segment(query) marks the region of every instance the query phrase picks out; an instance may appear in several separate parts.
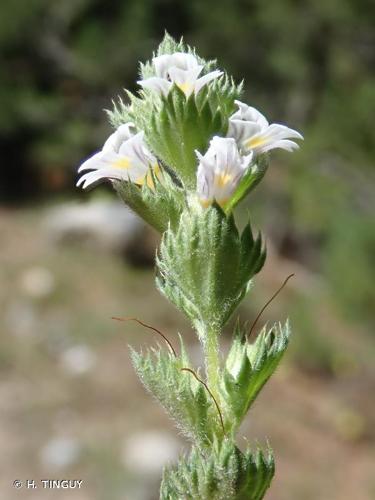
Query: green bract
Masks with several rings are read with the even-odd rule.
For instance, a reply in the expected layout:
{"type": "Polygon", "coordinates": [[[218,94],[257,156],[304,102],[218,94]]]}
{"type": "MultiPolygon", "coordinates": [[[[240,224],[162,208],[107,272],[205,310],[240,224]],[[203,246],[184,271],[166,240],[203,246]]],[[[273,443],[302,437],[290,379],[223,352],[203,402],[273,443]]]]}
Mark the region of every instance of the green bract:
{"type": "Polygon", "coordinates": [[[268,166],[268,162],[267,158],[261,157],[253,166],[243,177],[232,197],[229,201],[225,208],[225,213],[230,214],[236,205],[250,193],[259,183],[263,178],[266,173],[268,166]]]}
{"type": "Polygon", "coordinates": [[[234,108],[234,100],[236,96],[236,89],[226,81],[219,91],[225,90],[227,94],[223,99],[225,105],[220,105],[218,91],[213,87],[203,99],[193,94],[187,98],[179,88],[174,86],[166,98],[162,98],[152,115],[150,132],[147,137],[149,143],[159,158],[172,167],[188,189],[196,189],[196,157],[195,150],[203,151],[207,149],[210,138],[216,135],[225,135],[229,116],[234,108]]]}
{"type": "Polygon", "coordinates": [[[239,232],[233,213],[234,208],[257,186],[267,172],[269,151],[276,148],[292,151],[298,147],[294,139],[302,139],[301,133],[280,124],[270,124],[260,112],[239,100],[242,88],[213,61],[206,62],[182,41],[177,43],[167,34],[151,61],[141,64],[139,84],[142,88],[135,94],[127,92],[125,102],[120,99],[108,113],[115,130],[100,150],[81,165],[78,185],[88,189],[105,180],[110,181],[125,204],[163,235],[156,259],[158,289],[190,320],[204,351],[205,373],[192,365],[181,338],[180,354],[160,348],[131,353],[134,367],[146,389],[155,396],[182,432],[192,442],[192,451],[174,467],[165,470],[159,497],[164,500],[262,500],[274,474],[274,463],[271,451],[242,452],[236,445],[236,432],[259,392],[275,370],[288,344],[290,332],[289,325],[276,324],[270,328],[264,327],[251,343],[247,338],[246,331],[238,325],[225,363],[221,362],[219,340],[224,326],[250,290],[254,277],[263,267],[267,255],[260,234],[254,237],[250,222],[239,232]]]}
{"type": "Polygon", "coordinates": [[[119,195],[126,204],[143,219],[157,230],[162,233],[168,229],[168,227],[174,228],[178,227],[181,214],[186,206],[186,193],[174,182],[169,174],[164,169],[160,180],[152,176],[154,188],[152,189],[146,184],[141,187],[129,182],[115,182],[115,188],[119,195]]]}
{"type": "Polygon", "coordinates": [[[268,330],[265,326],[258,336],[254,343],[250,344],[246,340],[245,334],[237,327],[232,345],[228,355],[221,380],[220,391],[221,399],[225,407],[225,412],[230,429],[235,432],[261,389],[275,370],[281,358],[287,347],[290,333],[289,323],[284,326],[275,325],[268,330]]]}
{"type": "Polygon", "coordinates": [[[284,326],[276,325],[267,330],[265,326],[253,343],[247,342],[245,332],[236,326],[234,339],[224,366],[219,371],[220,385],[215,399],[199,381],[188,370],[193,369],[181,338],[181,355],[175,355],[160,349],[148,350],[146,354],[141,354],[132,350],[132,360],[135,368],[144,385],[159,401],[183,433],[199,447],[204,448],[212,446],[215,441],[225,438],[234,437],[235,433],[256,397],[276,368],[287,347],[290,333],[289,323],[284,326]]]}
{"type": "Polygon", "coordinates": [[[182,356],[176,357],[169,353],[159,350],[148,351],[145,355],[132,351],[132,360],[137,373],[145,386],[159,401],[184,435],[190,439],[200,448],[210,446],[214,441],[215,436],[223,437],[217,410],[213,401],[202,384],[197,381],[192,374],[182,369],[192,367],[181,342],[182,350],[182,356]]]}
{"type": "Polygon", "coordinates": [[[252,277],[259,272],[265,262],[265,256],[260,235],[254,240],[250,225],[246,226],[242,234],[238,233],[233,216],[227,217],[217,205],[204,210],[199,206],[192,206],[182,213],[179,226],[176,230],[170,229],[164,233],[157,259],[158,274],[157,285],[160,291],[183,312],[189,317],[199,333],[208,326],[216,331],[222,328],[248,291],[252,277]]]}
{"type": "Polygon", "coordinates": [[[261,500],[268,488],[274,474],[274,461],[271,449],[265,453],[258,449],[253,454],[249,449],[243,454],[232,442],[224,441],[212,448],[211,454],[202,454],[195,448],[188,457],[181,459],[176,469],[165,469],[163,477],[160,499],[165,500],[196,500],[200,499],[221,500],[261,500]]]}

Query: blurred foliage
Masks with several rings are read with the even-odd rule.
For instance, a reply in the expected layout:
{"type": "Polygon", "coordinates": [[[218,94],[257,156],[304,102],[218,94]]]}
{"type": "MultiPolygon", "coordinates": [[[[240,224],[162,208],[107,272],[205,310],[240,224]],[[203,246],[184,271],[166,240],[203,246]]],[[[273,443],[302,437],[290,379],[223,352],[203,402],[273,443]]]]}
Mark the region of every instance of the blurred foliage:
{"type": "MultiPolygon", "coordinates": [[[[281,0],[274,2],[259,0],[192,0],[186,3],[179,0],[67,0],[61,2],[46,0],[2,0],[0,6],[0,52],[1,68],[0,105],[0,141],[3,163],[0,178],[0,200],[20,203],[37,195],[72,191],[76,166],[84,156],[99,147],[109,130],[102,109],[110,107],[111,98],[121,93],[124,87],[134,90],[138,61],[147,59],[166,29],[174,36],[184,36],[205,58],[218,57],[220,65],[239,80],[245,77],[247,94],[244,99],[258,107],[272,120],[286,122],[294,128],[302,130],[306,138],[300,153],[287,158],[288,168],[283,168],[283,155],[279,155],[267,177],[271,179],[249,203],[259,202],[279,252],[326,276],[336,302],[349,319],[362,318],[370,326],[375,301],[374,274],[375,238],[373,192],[374,184],[375,138],[372,125],[375,114],[375,34],[373,27],[375,4],[369,0],[281,0]]],[[[297,314],[296,321],[300,324],[307,321],[304,314],[297,314]]]]}

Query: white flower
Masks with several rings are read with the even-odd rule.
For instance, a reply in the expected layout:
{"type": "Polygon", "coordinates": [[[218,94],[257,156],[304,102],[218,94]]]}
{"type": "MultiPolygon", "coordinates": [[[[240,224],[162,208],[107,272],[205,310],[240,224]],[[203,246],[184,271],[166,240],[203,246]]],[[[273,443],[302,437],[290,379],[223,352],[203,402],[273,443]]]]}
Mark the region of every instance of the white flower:
{"type": "Polygon", "coordinates": [[[239,108],[229,119],[228,137],[234,137],[237,141],[241,149],[247,151],[251,150],[256,154],[263,153],[276,148],[284,149],[288,151],[292,151],[299,148],[298,144],[290,139],[294,138],[303,140],[303,136],[297,131],[280,124],[270,124],[262,114],[254,108],[247,105],[239,101],[235,101],[239,108]]]}
{"type": "Polygon", "coordinates": [[[200,162],[197,171],[197,190],[199,199],[202,205],[206,207],[213,203],[214,200],[223,207],[233,195],[242,177],[250,165],[253,156],[252,152],[245,156],[240,155],[236,141],[232,138],[223,138],[215,136],[211,141],[209,149],[203,157],[198,151],[196,153],[200,162]]]}
{"type": "Polygon", "coordinates": [[[77,182],[77,186],[81,186],[85,189],[105,180],[126,180],[142,186],[145,182],[153,189],[153,183],[150,166],[156,176],[159,172],[159,167],[156,159],[147,148],[143,140],[144,132],[135,133],[135,129],[133,123],[127,123],[119,127],[106,141],[101,151],[95,154],[87,160],[79,167],[78,172],[87,171],[77,182]]]}
{"type": "Polygon", "coordinates": [[[145,79],[138,82],[142,87],[154,90],[166,96],[175,83],[184,93],[188,98],[193,92],[197,94],[207,83],[222,75],[222,71],[216,70],[209,73],[199,78],[204,66],[199,64],[195,56],[187,53],[177,52],[169,55],[168,54],[155,57],[152,62],[154,67],[156,76],[145,79]]]}

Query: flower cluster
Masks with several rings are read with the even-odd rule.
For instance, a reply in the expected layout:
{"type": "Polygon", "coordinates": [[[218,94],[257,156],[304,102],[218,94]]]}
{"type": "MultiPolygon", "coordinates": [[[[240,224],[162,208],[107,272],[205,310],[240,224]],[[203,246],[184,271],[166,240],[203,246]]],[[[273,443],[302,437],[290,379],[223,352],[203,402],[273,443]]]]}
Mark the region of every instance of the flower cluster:
{"type": "MultiPolygon", "coordinates": [[[[293,139],[303,139],[302,134],[282,124],[270,124],[259,111],[239,101],[234,101],[239,109],[227,118],[227,137],[212,136],[206,152],[195,151],[197,159],[196,178],[196,195],[204,208],[215,202],[224,207],[232,197],[244,176],[255,164],[259,156],[277,148],[292,151],[299,146],[293,139]]],[[[91,187],[104,180],[133,182],[141,187],[144,183],[153,190],[155,177],[159,176],[160,168],[158,160],[146,143],[144,131],[136,129],[133,123],[129,122],[122,125],[108,138],[101,151],[84,162],[79,168],[79,172],[85,172],[77,184],[85,189],[91,187]]],[[[205,68],[192,53],[175,52],[154,57],[152,61],[153,75],[138,82],[142,88],[162,96],[167,96],[176,85],[187,98],[209,88],[212,81],[224,75],[222,71],[215,70],[200,76],[205,68]]]]}

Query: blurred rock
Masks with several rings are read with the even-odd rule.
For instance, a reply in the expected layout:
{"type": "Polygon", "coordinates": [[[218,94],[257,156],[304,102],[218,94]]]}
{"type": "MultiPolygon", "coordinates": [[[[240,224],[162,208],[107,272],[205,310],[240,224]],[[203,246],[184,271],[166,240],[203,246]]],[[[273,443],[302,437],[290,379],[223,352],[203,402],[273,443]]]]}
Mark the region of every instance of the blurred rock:
{"type": "Polygon", "coordinates": [[[95,354],[88,346],[84,345],[76,345],[65,350],[62,354],[60,360],[62,368],[70,375],[75,376],[83,375],[91,371],[94,367],[96,362],[96,358],[95,354]]]}
{"type": "Polygon", "coordinates": [[[45,309],[43,316],[43,328],[41,332],[43,336],[44,344],[51,355],[55,357],[59,357],[63,351],[71,347],[71,333],[73,328],[74,320],[69,310],[68,310],[61,305],[56,306],[55,304],[45,309]]]}
{"type": "Polygon", "coordinates": [[[33,304],[28,301],[20,300],[15,300],[10,303],[6,309],[4,317],[4,323],[6,327],[10,332],[13,335],[21,337],[33,337],[37,334],[39,325],[37,312],[33,304]]]}
{"type": "Polygon", "coordinates": [[[164,432],[148,431],[134,434],[124,442],[122,453],[122,461],[125,467],[133,472],[141,475],[144,474],[151,476],[156,476],[160,474],[164,466],[177,460],[179,453],[181,447],[179,441],[169,434],[164,432]]]}
{"type": "Polygon", "coordinates": [[[35,266],[26,270],[21,274],[20,279],[20,284],[22,291],[28,295],[33,298],[39,299],[47,297],[54,291],[56,285],[54,275],[47,269],[39,266],[35,266]]]}
{"type": "Polygon", "coordinates": [[[42,448],[40,458],[43,465],[50,469],[58,470],[59,469],[63,469],[77,462],[81,450],[78,441],[74,439],[66,437],[53,438],[42,448]]]}
{"type": "Polygon", "coordinates": [[[65,203],[49,210],[49,213],[45,220],[45,227],[50,238],[56,243],[63,243],[77,241],[84,243],[91,248],[124,254],[130,262],[137,264],[151,264],[154,258],[155,248],[154,242],[150,241],[150,232],[141,219],[128,209],[121,202],[100,200],[82,204],[78,203],[65,203]]]}

